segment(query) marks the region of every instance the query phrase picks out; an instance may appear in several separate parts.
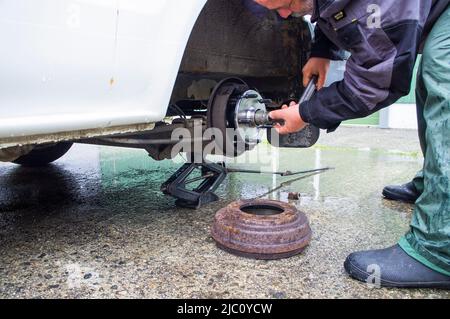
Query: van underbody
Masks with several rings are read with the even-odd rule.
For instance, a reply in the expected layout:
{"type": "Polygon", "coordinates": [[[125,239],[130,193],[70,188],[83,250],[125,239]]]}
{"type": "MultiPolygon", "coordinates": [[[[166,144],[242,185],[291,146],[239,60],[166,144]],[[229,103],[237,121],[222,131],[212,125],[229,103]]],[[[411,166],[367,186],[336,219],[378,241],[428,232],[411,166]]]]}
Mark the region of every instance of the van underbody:
{"type": "Polygon", "coordinates": [[[152,146],[151,140],[165,138],[172,125],[172,119],[178,115],[168,106],[175,105],[186,115],[200,117],[206,115],[208,102],[215,87],[224,78],[233,77],[240,78],[267,98],[280,105],[287,100],[299,98],[302,89],[301,69],[306,62],[311,42],[311,31],[310,24],[301,18],[282,19],[275,13],[261,8],[252,1],[232,0],[208,0],[196,22],[185,50],[177,78],[173,88],[171,98],[168,102],[167,117],[159,123],[144,123],[132,125],[105,127],[98,127],[76,131],[28,136],[14,136],[0,139],[0,161],[12,161],[30,152],[35,146],[55,144],[64,141],[104,145],[145,148],[154,159],[166,159],[160,153],[164,148],[159,143],[157,147],[152,146]],[[132,144],[123,142],[128,136],[138,141],[140,137],[145,138],[145,143],[132,144]],[[162,125],[165,127],[164,133],[154,130],[162,125]]]}

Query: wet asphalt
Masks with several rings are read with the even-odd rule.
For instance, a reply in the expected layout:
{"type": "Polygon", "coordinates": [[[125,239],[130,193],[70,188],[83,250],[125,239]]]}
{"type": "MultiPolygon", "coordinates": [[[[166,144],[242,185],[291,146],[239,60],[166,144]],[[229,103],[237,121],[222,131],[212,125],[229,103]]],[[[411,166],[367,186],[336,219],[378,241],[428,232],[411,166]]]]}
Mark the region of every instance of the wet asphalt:
{"type": "Polygon", "coordinates": [[[10,164],[0,164],[0,298],[450,298],[450,292],[435,290],[370,289],[367,285],[353,281],[344,273],[343,262],[352,251],[392,246],[407,230],[414,206],[383,200],[380,194],[384,185],[405,182],[411,179],[422,164],[416,133],[412,131],[391,131],[362,128],[342,128],[338,133],[324,136],[315,148],[306,150],[274,150],[264,143],[251,154],[260,154],[259,163],[249,164],[238,162],[230,165],[249,168],[260,167],[292,171],[333,165],[335,170],[291,183],[289,179],[265,175],[231,174],[217,192],[220,201],[198,210],[177,208],[172,198],[164,196],[160,191],[160,185],[179,167],[181,162],[157,162],[150,159],[144,151],[77,145],[61,160],[43,169],[26,169],[10,164]],[[287,201],[288,192],[301,192],[301,200],[292,202],[308,216],[314,233],[312,243],[302,255],[279,261],[256,261],[233,256],[218,249],[210,236],[209,230],[215,214],[220,208],[240,198],[253,198],[269,192],[281,183],[285,183],[283,188],[265,197],[287,201]]]}

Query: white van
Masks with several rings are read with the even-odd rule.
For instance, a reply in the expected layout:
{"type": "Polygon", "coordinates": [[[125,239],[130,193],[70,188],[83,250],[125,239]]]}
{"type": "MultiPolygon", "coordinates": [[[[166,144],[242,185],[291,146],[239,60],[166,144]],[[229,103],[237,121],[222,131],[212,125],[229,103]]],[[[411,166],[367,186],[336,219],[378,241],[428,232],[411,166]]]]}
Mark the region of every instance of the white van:
{"type": "Polygon", "coordinates": [[[300,71],[306,60],[311,40],[311,25],[301,18],[282,19],[274,12],[268,11],[249,0],[4,0],[0,4],[0,37],[2,41],[0,52],[0,160],[31,166],[45,165],[64,155],[74,142],[143,148],[156,160],[167,159],[171,153],[170,132],[179,127],[191,128],[195,120],[205,128],[211,125],[211,119],[223,127],[233,127],[233,121],[223,115],[226,104],[213,107],[212,96],[223,79],[242,87],[255,89],[276,106],[289,99],[298,98],[302,90],[300,71]]]}

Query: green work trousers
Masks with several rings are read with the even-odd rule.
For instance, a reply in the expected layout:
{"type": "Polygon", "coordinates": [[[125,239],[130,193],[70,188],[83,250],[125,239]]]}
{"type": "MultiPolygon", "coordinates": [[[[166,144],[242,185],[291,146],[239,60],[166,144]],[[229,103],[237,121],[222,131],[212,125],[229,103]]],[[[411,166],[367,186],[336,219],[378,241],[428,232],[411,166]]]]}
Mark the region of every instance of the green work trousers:
{"type": "Polygon", "coordinates": [[[414,180],[415,184],[421,195],[417,202],[413,216],[410,231],[400,240],[400,245],[407,254],[431,268],[439,272],[450,276],[450,6],[441,16],[435,25],[426,42],[418,74],[416,94],[420,140],[424,156],[424,165],[423,169],[414,180]]]}

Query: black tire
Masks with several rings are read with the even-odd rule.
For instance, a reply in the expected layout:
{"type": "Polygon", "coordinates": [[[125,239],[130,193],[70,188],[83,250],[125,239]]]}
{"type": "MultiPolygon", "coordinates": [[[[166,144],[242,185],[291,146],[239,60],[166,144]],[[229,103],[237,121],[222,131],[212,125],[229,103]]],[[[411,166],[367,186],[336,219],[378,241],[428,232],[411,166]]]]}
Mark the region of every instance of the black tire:
{"type": "Polygon", "coordinates": [[[47,165],[57,160],[63,156],[69,151],[73,144],[74,143],[68,142],[63,142],[55,144],[48,146],[39,146],[34,149],[29,153],[16,159],[13,163],[26,167],[42,167],[47,165]]]}

